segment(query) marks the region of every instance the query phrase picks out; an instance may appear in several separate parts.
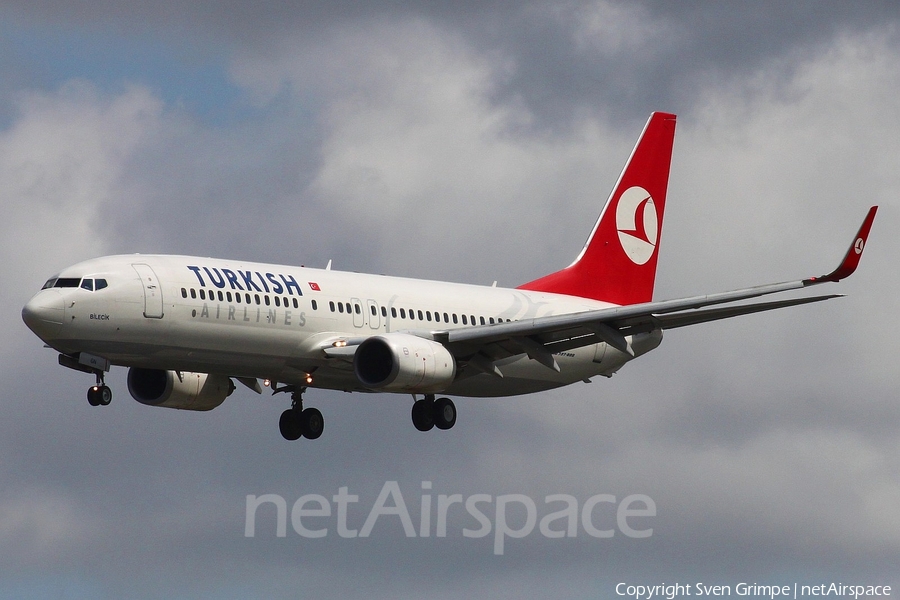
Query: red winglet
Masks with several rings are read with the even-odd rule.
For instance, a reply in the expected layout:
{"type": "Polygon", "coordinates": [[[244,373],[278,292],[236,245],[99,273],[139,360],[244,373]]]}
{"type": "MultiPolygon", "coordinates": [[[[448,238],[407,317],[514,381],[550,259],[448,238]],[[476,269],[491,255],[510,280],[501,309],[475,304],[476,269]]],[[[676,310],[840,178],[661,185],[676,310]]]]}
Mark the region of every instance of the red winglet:
{"type": "Polygon", "coordinates": [[[872,206],[864,220],[848,251],[840,265],[833,271],[827,275],[811,278],[804,281],[805,284],[812,284],[826,282],[836,282],[850,276],[856,269],[858,265],[863,251],[878,207],[872,206]]]}

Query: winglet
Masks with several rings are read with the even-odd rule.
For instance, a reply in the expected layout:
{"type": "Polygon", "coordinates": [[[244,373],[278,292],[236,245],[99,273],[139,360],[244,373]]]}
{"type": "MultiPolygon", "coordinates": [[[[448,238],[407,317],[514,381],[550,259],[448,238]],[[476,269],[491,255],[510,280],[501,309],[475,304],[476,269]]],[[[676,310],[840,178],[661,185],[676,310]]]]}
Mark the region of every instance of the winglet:
{"type": "Polygon", "coordinates": [[[878,207],[872,206],[866,216],[854,240],[841,263],[835,270],[828,274],[823,276],[810,278],[803,281],[804,286],[826,282],[836,282],[850,276],[856,269],[859,263],[863,251],[878,207]]]}

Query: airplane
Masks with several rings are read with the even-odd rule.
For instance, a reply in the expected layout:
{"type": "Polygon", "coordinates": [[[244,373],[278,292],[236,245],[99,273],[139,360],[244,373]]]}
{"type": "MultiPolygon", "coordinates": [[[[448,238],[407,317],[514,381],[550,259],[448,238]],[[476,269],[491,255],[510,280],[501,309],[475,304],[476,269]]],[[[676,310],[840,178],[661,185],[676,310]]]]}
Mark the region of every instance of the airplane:
{"type": "Polygon", "coordinates": [[[23,322],[58,355],[60,365],[96,376],[87,394],[91,406],[108,405],[113,395],[103,378],[113,365],[128,367],[127,388],[134,400],[147,405],[198,411],[215,409],[235,390],[234,380],[261,394],[264,386],[291,396],[291,405],[279,418],[279,431],[286,440],[320,438],[325,425],[321,411],[303,405],[303,394],[310,388],[412,395],[411,419],[416,430],[452,429],[458,415],[450,396],[499,397],[538,392],[614,374],[627,363],[660,346],[664,330],[835,298],[835,294],[750,303],[740,301],[841,280],[856,270],[878,207],[871,207],[839,266],[826,275],[712,294],[656,302],[652,300],[677,116],[657,111],[651,115],[580,253],[569,266],[513,289],[355,273],[310,268],[186,256],[156,255],[105,256],[76,264],[51,277],[22,310],[23,322]]]}

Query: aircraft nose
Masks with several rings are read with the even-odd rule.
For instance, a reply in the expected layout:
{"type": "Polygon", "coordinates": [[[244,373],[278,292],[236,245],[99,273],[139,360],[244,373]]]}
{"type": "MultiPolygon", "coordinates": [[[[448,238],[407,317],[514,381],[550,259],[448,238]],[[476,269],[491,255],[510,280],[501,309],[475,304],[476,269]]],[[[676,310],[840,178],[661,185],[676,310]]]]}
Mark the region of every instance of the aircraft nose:
{"type": "Polygon", "coordinates": [[[56,337],[64,321],[64,300],[57,290],[49,289],[42,291],[33,297],[22,309],[22,318],[26,325],[37,335],[45,341],[56,337]]]}

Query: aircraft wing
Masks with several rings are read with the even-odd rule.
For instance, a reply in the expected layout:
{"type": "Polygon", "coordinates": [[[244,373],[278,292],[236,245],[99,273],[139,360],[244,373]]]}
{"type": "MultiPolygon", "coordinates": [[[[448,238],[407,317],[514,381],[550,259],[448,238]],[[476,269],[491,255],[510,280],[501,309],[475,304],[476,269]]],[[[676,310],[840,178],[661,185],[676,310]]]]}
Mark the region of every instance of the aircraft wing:
{"type": "Polygon", "coordinates": [[[826,275],[787,282],[764,285],[715,294],[637,304],[481,326],[432,332],[434,339],[446,345],[457,359],[468,362],[481,370],[501,375],[492,362],[506,357],[524,353],[550,368],[559,369],[552,354],[602,341],[621,351],[633,354],[625,336],[646,331],[679,327],[780,308],[822,301],[839,296],[829,295],[797,298],[771,302],[742,304],[711,309],[707,308],[714,305],[738,302],[771,294],[801,289],[828,282],[836,282],[851,275],[858,266],[877,208],[872,206],[845,256],[836,269],[826,275]]]}
{"type": "MultiPolygon", "coordinates": [[[[850,247],[838,267],[826,275],[793,281],[758,286],[714,294],[620,306],[560,315],[554,315],[494,324],[454,329],[409,332],[422,337],[429,337],[445,345],[458,361],[479,371],[503,376],[493,362],[509,357],[524,354],[553,370],[560,370],[552,354],[601,342],[633,356],[627,336],[659,329],[670,329],[786,307],[818,302],[841,296],[836,294],[794,298],[777,301],[733,304],[767,295],[806,288],[828,282],[835,282],[850,276],[858,266],[877,209],[874,205],[868,212],[850,247]],[[723,307],[708,308],[719,304],[731,304],[723,307]]],[[[339,337],[322,340],[320,346],[326,357],[351,362],[358,346],[367,337],[351,338],[339,337]]]]}

